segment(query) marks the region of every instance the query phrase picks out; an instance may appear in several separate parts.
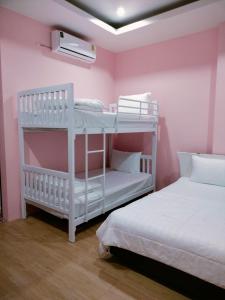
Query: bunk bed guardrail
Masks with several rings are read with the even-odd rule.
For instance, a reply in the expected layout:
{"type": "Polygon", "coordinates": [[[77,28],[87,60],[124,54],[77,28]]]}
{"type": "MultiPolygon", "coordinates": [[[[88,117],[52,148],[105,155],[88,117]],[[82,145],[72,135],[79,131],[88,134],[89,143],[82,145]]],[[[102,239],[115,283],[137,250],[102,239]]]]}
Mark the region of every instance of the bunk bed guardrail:
{"type": "Polygon", "coordinates": [[[141,100],[137,100],[124,97],[120,97],[117,103],[113,103],[109,105],[109,110],[112,112],[117,114],[117,118],[119,119],[119,117],[124,117],[124,115],[130,115],[131,119],[132,117],[138,117],[139,120],[152,116],[157,117],[159,116],[159,104],[154,100],[147,101],[141,100]]]}
{"type": "MultiPolygon", "coordinates": [[[[26,200],[30,200],[35,203],[54,210],[65,215],[69,215],[69,200],[69,173],[34,166],[30,165],[23,165],[24,187],[24,197],[26,200]]],[[[140,164],[140,171],[149,174],[151,173],[151,167],[152,155],[141,155],[140,164]]],[[[84,216],[86,221],[90,220],[89,219],[88,205],[88,191],[87,186],[89,178],[84,178],[84,187],[83,192],[85,201],[84,204],[84,216]]],[[[103,214],[107,209],[105,202],[105,190],[103,196],[97,201],[102,201],[103,214]]],[[[76,197],[76,185],[74,189],[73,205],[75,205],[76,197]]]]}
{"type": "Polygon", "coordinates": [[[69,173],[52,170],[33,166],[29,165],[25,165],[23,168],[24,180],[24,195],[27,200],[31,200],[44,206],[54,209],[59,212],[65,213],[68,212],[67,202],[68,200],[69,173]]]}
{"type": "Polygon", "coordinates": [[[24,126],[33,127],[43,127],[64,128],[68,127],[69,122],[70,114],[74,106],[73,91],[73,83],[67,84],[29,90],[18,93],[18,101],[19,119],[20,125],[24,126]]]}

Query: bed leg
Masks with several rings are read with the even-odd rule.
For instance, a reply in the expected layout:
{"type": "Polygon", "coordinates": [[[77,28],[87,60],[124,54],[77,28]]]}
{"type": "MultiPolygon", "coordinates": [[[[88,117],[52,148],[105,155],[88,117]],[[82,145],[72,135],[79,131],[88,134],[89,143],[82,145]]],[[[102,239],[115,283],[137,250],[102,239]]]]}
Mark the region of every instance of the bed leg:
{"type": "Polygon", "coordinates": [[[27,212],[26,201],[24,200],[22,200],[22,206],[21,204],[22,208],[22,211],[21,216],[22,214],[22,219],[26,219],[27,217],[27,212]]]}
{"type": "Polygon", "coordinates": [[[73,223],[70,227],[70,223],[69,225],[69,242],[70,242],[74,243],[75,241],[75,239],[76,227],[75,228],[73,223]]]}

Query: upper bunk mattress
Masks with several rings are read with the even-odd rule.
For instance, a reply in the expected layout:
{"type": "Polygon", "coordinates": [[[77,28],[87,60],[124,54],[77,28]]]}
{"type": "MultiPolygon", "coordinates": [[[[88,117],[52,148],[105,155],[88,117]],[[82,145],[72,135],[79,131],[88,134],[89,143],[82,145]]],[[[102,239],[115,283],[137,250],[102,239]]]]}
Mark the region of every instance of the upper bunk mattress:
{"type": "Polygon", "coordinates": [[[123,125],[130,127],[135,127],[138,122],[139,125],[142,121],[145,125],[147,121],[153,123],[157,122],[157,117],[155,116],[144,115],[140,117],[138,114],[130,114],[124,113],[119,115],[118,119],[117,119],[117,115],[116,113],[108,112],[102,112],[87,110],[74,109],[74,127],[77,128],[113,128],[116,126],[116,122],[118,121],[121,126],[121,123],[126,123],[123,125]]]}
{"type": "MultiPolygon", "coordinates": [[[[81,129],[87,128],[96,129],[106,128],[111,129],[115,129],[118,125],[123,128],[131,128],[135,130],[139,129],[140,130],[147,126],[148,129],[153,124],[157,123],[158,119],[157,116],[149,115],[144,115],[123,113],[118,114],[111,112],[104,112],[88,110],[83,110],[74,108],[73,114],[74,118],[73,124],[74,128],[81,129]]],[[[30,124],[28,120],[28,125],[25,125],[25,127],[30,127],[31,124],[33,127],[39,127],[40,125],[39,121],[42,120],[42,116],[38,113],[34,114],[27,113],[23,113],[23,119],[29,120],[32,116],[32,122],[30,124]],[[36,126],[33,126],[35,124],[36,126]]],[[[57,120],[57,111],[55,111],[55,114],[50,113],[53,119],[57,120]]],[[[57,122],[53,124],[57,126],[57,122]]]]}
{"type": "Polygon", "coordinates": [[[116,115],[115,113],[105,112],[101,112],[85,110],[74,109],[74,127],[79,128],[114,128],[115,126],[116,119],[116,115]]]}
{"type": "Polygon", "coordinates": [[[192,182],[187,178],[182,177],[178,181],[164,189],[151,195],[145,197],[123,208],[114,211],[100,227],[97,233],[102,249],[108,246],[114,246],[126,249],[150,258],[157,260],[217,285],[224,288],[225,286],[225,187],[209,185],[192,182]]]}

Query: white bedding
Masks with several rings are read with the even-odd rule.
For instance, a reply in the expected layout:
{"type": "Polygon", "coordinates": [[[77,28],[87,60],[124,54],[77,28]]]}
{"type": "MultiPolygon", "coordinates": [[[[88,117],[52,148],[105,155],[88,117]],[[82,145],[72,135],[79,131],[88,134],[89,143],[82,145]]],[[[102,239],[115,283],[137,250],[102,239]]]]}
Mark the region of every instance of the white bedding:
{"type": "Polygon", "coordinates": [[[215,186],[192,182],[186,177],[181,177],[178,181],[160,191],[145,197],[125,207],[112,212],[105,222],[101,225],[97,232],[97,235],[100,242],[101,249],[107,249],[108,246],[114,246],[126,249],[150,258],[157,260],[217,285],[221,287],[225,288],[225,187],[215,186]]]}
{"type": "MultiPolygon", "coordinates": [[[[115,128],[117,122],[127,127],[143,127],[143,122],[145,127],[147,123],[156,123],[158,120],[157,116],[149,115],[144,115],[140,118],[138,114],[129,114],[123,113],[118,115],[120,116],[117,119],[117,114],[113,112],[98,111],[94,111],[85,109],[85,110],[74,108],[74,127],[77,128],[115,128]]],[[[29,119],[29,113],[24,113],[24,119],[29,119]]],[[[38,113],[31,118],[40,118],[38,113]]]]}
{"type": "MultiPolygon", "coordinates": [[[[116,124],[117,113],[107,112],[101,112],[76,109],[74,109],[74,127],[79,128],[114,128],[116,124]]],[[[141,120],[139,116],[140,115],[121,113],[123,114],[119,114],[118,121],[119,122],[126,122],[126,126],[132,127],[136,127],[137,121],[138,123],[145,122],[157,122],[157,116],[153,116],[145,115],[141,116],[141,120]]]]}
{"type": "MultiPolygon", "coordinates": [[[[106,205],[115,201],[119,201],[130,196],[135,193],[139,191],[149,187],[152,183],[152,175],[144,173],[136,173],[134,174],[116,171],[110,169],[106,169],[105,195],[105,203],[106,205]]],[[[97,201],[102,197],[102,190],[98,188],[94,190],[88,194],[88,203],[92,204],[88,211],[90,212],[102,206],[103,205],[97,201]]],[[[84,208],[85,198],[84,194],[77,197],[75,197],[75,217],[81,216],[84,212],[84,208]]],[[[89,172],[89,176],[94,176],[99,174],[99,170],[94,170],[89,172]]],[[[80,179],[84,177],[84,172],[77,175],[80,179]]]]}
{"type": "Polygon", "coordinates": [[[105,112],[101,112],[84,110],[74,109],[74,127],[79,128],[114,128],[115,126],[116,119],[116,115],[115,113],[105,112]]]}

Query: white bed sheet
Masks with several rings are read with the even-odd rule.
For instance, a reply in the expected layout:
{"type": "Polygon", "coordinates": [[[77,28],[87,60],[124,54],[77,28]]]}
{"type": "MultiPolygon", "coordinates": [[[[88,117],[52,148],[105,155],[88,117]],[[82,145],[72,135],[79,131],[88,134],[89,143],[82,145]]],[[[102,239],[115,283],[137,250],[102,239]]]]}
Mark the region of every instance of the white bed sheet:
{"type": "Polygon", "coordinates": [[[114,128],[115,126],[116,119],[116,115],[115,113],[94,111],[74,109],[74,127],[79,128],[114,128]]]}
{"type": "MultiPolygon", "coordinates": [[[[125,199],[141,190],[147,188],[152,185],[152,175],[144,173],[128,173],[106,169],[105,194],[105,204],[106,206],[111,203],[115,201],[119,201],[125,198],[125,199]]],[[[102,207],[102,203],[97,201],[102,197],[102,189],[97,188],[88,194],[88,205],[93,204],[89,207],[88,212],[90,212],[102,207]]],[[[75,197],[75,216],[78,217],[84,214],[85,194],[75,197]]],[[[93,170],[89,172],[89,176],[94,176],[99,174],[100,170],[93,170]]],[[[84,178],[84,173],[80,173],[75,176],[80,178],[84,178]]]]}
{"type": "MultiPolygon", "coordinates": [[[[117,113],[107,112],[101,112],[85,110],[74,109],[74,127],[79,128],[114,128],[116,124],[117,113]]],[[[138,114],[130,114],[122,113],[124,114],[119,114],[118,119],[119,124],[125,122],[124,126],[131,127],[136,127],[138,123],[140,127],[140,123],[144,122],[144,125],[146,125],[146,122],[154,123],[157,122],[157,116],[153,116],[145,115],[141,116],[141,120],[138,114]]]]}
{"type": "MultiPolygon", "coordinates": [[[[77,128],[115,128],[117,120],[119,124],[125,127],[140,128],[149,124],[156,123],[158,120],[157,116],[151,116],[147,115],[147,116],[144,115],[140,118],[138,114],[137,115],[133,114],[119,114],[118,119],[117,118],[117,114],[112,112],[104,112],[94,111],[88,110],[74,109],[74,127],[77,128]]],[[[29,113],[25,113],[23,117],[29,119],[29,113]],[[27,114],[27,118],[26,115],[27,114]]],[[[31,117],[35,118],[35,116],[38,120],[39,115],[38,113],[34,116],[31,117]]]]}
{"type": "Polygon", "coordinates": [[[196,276],[219,286],[225,288],[225,187],[220,187],[192,182],[186,177],[181,177],[178,181],[160,191],[145,197],[125,207],[112,212],[105,222],[101,225],[97,232],[97,235],[100,242],[101,249],[107,249],[108,246],[114,246],[126,249],[142,255],[159,261],[196,276]]]}

